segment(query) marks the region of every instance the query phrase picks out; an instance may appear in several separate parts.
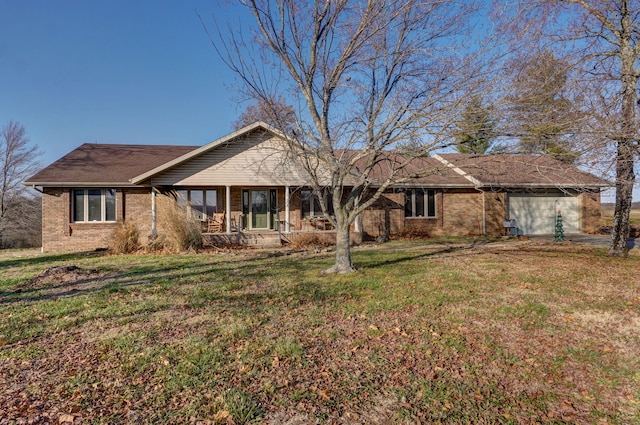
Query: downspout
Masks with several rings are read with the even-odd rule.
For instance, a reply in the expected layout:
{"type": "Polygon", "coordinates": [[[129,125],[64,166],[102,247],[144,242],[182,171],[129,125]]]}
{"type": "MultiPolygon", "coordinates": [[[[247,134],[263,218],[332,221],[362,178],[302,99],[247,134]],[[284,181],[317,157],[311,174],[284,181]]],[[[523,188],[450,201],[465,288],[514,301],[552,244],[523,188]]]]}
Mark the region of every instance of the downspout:
{"type": "Polygon", "coordinates": [[[151,186],[151,216],[152,214],[151,221],[151,237],[156,237],[157,235],[157,222],[156,199],[156,190],[154,186],[151,186]]]}
{"type": "Polygon", "coordinates": [[[486,193],[483,189],[475,188],[478,190],[482,193],[482,234],[483,236],[487,236],[486,227],[486,193]]]}

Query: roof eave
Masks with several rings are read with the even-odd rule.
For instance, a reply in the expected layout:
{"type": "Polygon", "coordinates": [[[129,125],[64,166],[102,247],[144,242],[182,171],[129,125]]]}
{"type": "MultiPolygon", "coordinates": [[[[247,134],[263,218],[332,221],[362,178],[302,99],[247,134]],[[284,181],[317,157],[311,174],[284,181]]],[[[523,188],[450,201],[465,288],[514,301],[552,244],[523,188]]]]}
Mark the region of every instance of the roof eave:
{"type": "Polygon", "coordinates": [[[399,183],[390,185],[389,187],[394,188],[413,188],[417,187],[426,188],[435,188],[433,189],[442,188],[463,188],[467,189],[477,187],[472,184],[443,184],[431,183],[409,182],[404,183],[399,183]]]}
{"type": "Polygon", "coordinates": [[[100,187],[125,187],[130,188],[141,187],[141,185],[129,183],[130,182],[48,182],[30,181],[26,181],[22,184],[26,186],[52,187],[77,188],[100,187]]]}
{"type": "Polygon", "coordinates": [[[575,183],[568,184],[558,183],[540,184],[534,183],[483,183],[475,187],[482,189],[502,189],[525,188],[531,188],[548,189],[552,188],[559,189],[557,188],[566,189],[583,189],[607,188],[612,186],[607,184],[595,183],[585,183],[583,184],[575,183]]]}

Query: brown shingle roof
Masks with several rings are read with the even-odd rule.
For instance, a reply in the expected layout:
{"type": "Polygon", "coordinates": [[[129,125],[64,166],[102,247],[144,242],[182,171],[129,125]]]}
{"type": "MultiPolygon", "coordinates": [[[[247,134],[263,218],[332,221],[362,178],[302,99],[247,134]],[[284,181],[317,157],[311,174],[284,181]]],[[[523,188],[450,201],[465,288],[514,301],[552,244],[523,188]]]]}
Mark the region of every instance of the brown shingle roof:
{"type": "MultiPolygon", "coordinates": [[[[569,165],[545,156],[504,154],[482,155],[452,154],[441,154],[434,157],[415,158],[403,169],[396,173],[396,177],[420,176],[400,185],[432,187],[562,187],[568,188],[607,187],[609,183],[569,165]]],[[[202,147],[194,146],[95,144],[82,145],[25,181],[26,185],[53,186],[131,185],[131,179],[202,147]]],[[[405,159],[400,153],[388,152],[376,165],[369,177],[372,184],[381,183],[389,177],[392,169],[405,159]]],[[[343,160],[357,153],[354,151],[342,151],[343,160]]],[[[359,160],[355,170],[364,168],[365,160],[359,160]]]]}
{"type": "MultiPolygon", "coordinates": [[[[418,157],[408,160],[407,156],[394,152],[383,152],[373,169],[368,177],[371,182],[375,184],[381,184],[393,174],[397,186],[449,187],[474,187],[473,183],[452,169],[436,159],[432,157],[418,157]],[[402,168],[398,170],[399,164],[403,164],[402,168]],[[402,181],[408,178],[412,178],[408,181],[402,181]]],[[[363,159],[356,163],[356,174],[362,171],[367,162],[363,159]]]]}
{"type": "Polygon", "coordinates": [[[458,154],[440,154],[439,156],[456,167],[462,170],[485,187],[557,187],[564,188],[609,187],[609,183],[575,167],[546,156],[532,155],[499,154],[483,155],[458,154]]]}
{"type": "Polygon", "coordinates": [[[198,148],[197,146],[138,145],[110,144],[98,144],[86,143],[77,148],[34,175],[24,183],[28,185],[47,186],[57,185],[66,186],[72,185],[76,186],[80,185],[84,186],[96,184],[130,185],[130,179],[147,171],[198,148]]]}

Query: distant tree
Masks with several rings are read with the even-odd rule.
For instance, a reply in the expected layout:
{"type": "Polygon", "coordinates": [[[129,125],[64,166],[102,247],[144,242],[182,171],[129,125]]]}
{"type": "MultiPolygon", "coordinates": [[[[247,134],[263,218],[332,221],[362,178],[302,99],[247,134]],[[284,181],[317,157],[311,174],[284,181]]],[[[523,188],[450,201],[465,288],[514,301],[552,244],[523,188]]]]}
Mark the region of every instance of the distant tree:
{"type": "Polygon", "coordinates": [[[261,121],[274,127],[286,132],[295,123],[296,117],[293,108],[285,103],[283,99],[271,99],[261,98],[256,103],[250,104],[233,124],[234,130],[238,130],[257,121],[261,121]]]}
{"type": "Polygon", "coordinates": [[[39,165],[37,159],[39,155],[37,146],[31,145],[23,125],[10,120],[2,129],[0,136],[0,247],[4,247],[8,228],[15,229],[19,224],[14,220],[22,214],[14,214],[26,205],[24,201],[30,197],[22,184],[23,181],[30,176],[39,165]]]}
{"type": "Polygon", "coordinates": [[[545,50],[530,57],[519,57],[512,62],[511,68],[515,73],[510,85],[510,94],[508,98],[508,123],[512,134],[519,136],[519,147],[521,152],[546,154],[562,161],[571,163],[575,161],[577,153],[572,150],[568,140],[574,131],[575,119],[573,104],[567,95],[568,74],[569,64],[557,58],[551,50],[545,50]]]}
{"type": "Polygon", "coordinates": [[[474,95],[470,100],[462,112],[459,120],[456,124],[456,128],[455,133],[456,143],[455,147],[458,152],[468,154],[487,154],[491,149],[492,143],[496,137],[495,128],[495,122],[492,116],[492,108],[483,104],[482,96],[474,95]]]}
{"type": "Polygon", "coordinates": [[[12,204],[7,210],[1,231],[2,239],[2,243],[1,248],[17,248],[40,247],[42,242],[42,209],[41,204],[42,200],[40,196],[32,196],[29,190],[24,190],[22,194],[18,195],[12,204]]]}

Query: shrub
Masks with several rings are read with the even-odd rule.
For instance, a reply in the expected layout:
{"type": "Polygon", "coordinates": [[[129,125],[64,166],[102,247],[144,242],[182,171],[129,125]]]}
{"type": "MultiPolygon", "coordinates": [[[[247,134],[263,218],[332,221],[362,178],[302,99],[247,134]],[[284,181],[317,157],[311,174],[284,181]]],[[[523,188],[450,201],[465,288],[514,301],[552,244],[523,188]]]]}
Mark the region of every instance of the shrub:
{"type": "Polygon", "coordinates": [[[201,223],[194,219],[189,217],[186,210],[175,202],[172,201],[163,206],[163,213],[160,217],[160,226],[166,234],[156,239],[155,243],[161,242],[163,248],[177,251],[198,250],[202,248],[203,242],[201,223]]]}
{"type": "Polygon", "coordinates": [[[396,238],[400,239],[411,240],[417,240],[430,239],[431,237],[428,231],[417,229],[404,229],[397,233],[396,238]]]}
{"type": "Polygon", "coordinates": [[[290,246],[296,249],[303,249],[323,247],[330,247],[335,245],[335,235],[331,235],[315,233],[301,233],[292,238],[290,246]]]}
{"type": "Polygon", "coordinates": [[[133,223],[123,222],[116,227],[112,233],[109,245],[110,251],[115,254],[126,254],[134,252],[139,248],[139,232],[137,228],[133,223]]]}

